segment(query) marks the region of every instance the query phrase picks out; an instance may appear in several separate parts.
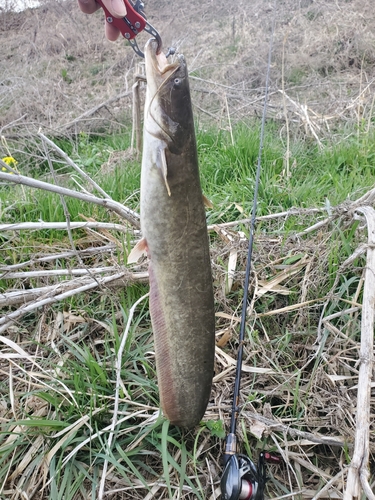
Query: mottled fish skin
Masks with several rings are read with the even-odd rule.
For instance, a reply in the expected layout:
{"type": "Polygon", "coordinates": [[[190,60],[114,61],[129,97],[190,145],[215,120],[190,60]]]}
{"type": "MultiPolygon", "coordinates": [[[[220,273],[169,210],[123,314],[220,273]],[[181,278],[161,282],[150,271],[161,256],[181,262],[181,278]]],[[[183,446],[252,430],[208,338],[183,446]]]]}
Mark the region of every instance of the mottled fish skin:
{"type": "Polygon", "coordinates": [[[152,39],[146,44],[145,53],[147,88],[145,107],[144,140],[141,181],[141,226],[149,261],[150,289],[150,310],[154,336],[158,383],[162,410],[171,423],[182,427],[191,428],[198,424],[204,414],[209,400],[214,369],[215,333],[214,301],[206,218],[199,176],[196,142],[187,68],[184,59],[181,55],[176,63],[168,64],[164,54],[156,55],[157,43],[152,39]]]}

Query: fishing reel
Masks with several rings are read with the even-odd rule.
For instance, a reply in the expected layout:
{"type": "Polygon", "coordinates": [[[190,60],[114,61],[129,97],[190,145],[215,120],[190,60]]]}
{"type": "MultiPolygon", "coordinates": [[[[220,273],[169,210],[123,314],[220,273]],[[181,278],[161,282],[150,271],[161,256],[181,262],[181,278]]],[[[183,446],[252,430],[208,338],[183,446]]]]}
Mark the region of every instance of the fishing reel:
{"type": "Polygon", "coordinates": [[[263,451],[260,455],[257,467],[247,456],[240,454],[235,454],[230,456],[226,463],[221,480],[222,500],[264,500],[264,489],[267,480],[265,462],[279,463],[280,458],[263,451]]]}
{"type": "Polygon", "coordinates": [[[243,455],[232,455],[225,466],[221,480],[221,490],[223,500],[255,500],[258,496],[259,483],[257,479],[257,472],[254,463],[247,457],[243,455]]]}

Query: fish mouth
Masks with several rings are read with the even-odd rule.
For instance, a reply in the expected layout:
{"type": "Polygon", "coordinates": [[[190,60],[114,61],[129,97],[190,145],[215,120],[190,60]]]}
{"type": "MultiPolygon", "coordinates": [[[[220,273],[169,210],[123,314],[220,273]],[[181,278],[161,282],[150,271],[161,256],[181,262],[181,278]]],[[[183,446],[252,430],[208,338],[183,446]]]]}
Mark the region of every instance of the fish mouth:
{"type": "Polygon", "coordinates": [[[164,81],[169,79],[179,68],[181,64],[181,60],[173,63],[168,63],[166,56],[162,51],[158,53],[158,43],[156,39],[152,38],[145,44],[145,58],[146,74],[147,82],[154,81],[160,84],[164,81]]]}
{"type": "Polygon", "coordinates": [[[152,38],[145,44],[145,66],[147,86],[145,105],[145,127],[150,134],[159,139],[161,139],[171,147],[176,144],[176,132],[181,129],[181,112],[176,114],[176,110],[181,108],[184,94],[181,90],[186,87],[187,67],[184,56],[180,54],[173,63],[168,63],[167,58],[163,52],[158,53],[158,43],[156,39],[152,38]],[[174,87],[179,89],[176,94],[174,87]]]}

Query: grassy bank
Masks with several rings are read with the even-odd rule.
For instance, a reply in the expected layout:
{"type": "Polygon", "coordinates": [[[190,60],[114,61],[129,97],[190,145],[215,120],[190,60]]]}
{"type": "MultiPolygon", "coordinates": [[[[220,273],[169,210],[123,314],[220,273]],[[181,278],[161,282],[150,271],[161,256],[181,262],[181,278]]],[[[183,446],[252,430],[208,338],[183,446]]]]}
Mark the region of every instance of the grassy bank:
{"type": "MultiPolygon", "coordinates": [[[[223,430],[229,419],[247,246],[248,223],[244,222],[250,215],[259,142],[259,124],[255,121],[230,130],[200,129],[197,136],[203,191],[215,206],[207,211],[210,234],[217,317],[217,361],[212,398],[204,420],[196,431],[188,433],[172,427],[159,415],[153,344],[147,297],[137,307],[130,327],[128,321],[134,302],[147,293],[146,263],[127,269],[125,258],[139,236],[137,229],[102,207],[65,197],[66,209],[56,194],[1,182],[0,187],[0,220],[3,225],[24,222],[65,222],[69,211],[69,223],[87,221],[99,226],[80,228],[19,230],[3,229],[0,233],[0,309],[4,327],[7,314],[20,313],[3,333],[5,346],[0,361],[0,494],[7,498],[24,490],[29,498],[72,499],[96,498],[105,465],[107,498],[186,498],[195,499],[218,498],[223,430]],[[93,275],[98,282],[94,289],[71,293],[85,286],[93,275]],[[100,227],[102,223],[122,224],[122,228],[100,227]],[[25,311],[34,302],[56,298],[25,311]],[[100,281],[116,274],[120,277],[108,282],[100,281]]],[[[300,498],[310,498],[333,478],[330,494],[342,494],[341,467],[350,464],[355,428],[357,369],[363,289],[364,252],[355,252],[366,239],[366,232],[353,213],[354,202],[374,186],[374,131],[338,132],[319,143],[294,131],[287,142],[284,126],[268,122],[263,153],[257,228],[242,387],[239,436],[244,450],[255,461],[262,448],[279,453],[286,461],[269,469],[268,495],[273,498],[300,491],[300,498]]],[[[113,199],[138,212],[140,163],[130,148],[130,134],[101,138],[82,134],[58,144],[113,199]]],[[[89,182],[76,174],[66,161],[36,138],[20,151],[9,140],[7,153],[18,161],[16,168],[21,174],[74,189],[97,193],[89,182]]],[[[370,454],[373,465],[374,442],[372,436],[370,454]]]]}
{"type": "MultiPolygon", "coordinates": [[[[343,130],[325,139],[320,147],[313,138],[300,136],[290,137],[290,149],[286,149],[285,129],[275,122],[267,124],[265,144],[262,160],[262,171],[258,214],[265,215],[293,207],[320,207],[337,205],[348,199],[356,199],[373,185],[375,148],[374,143],[374,131],[354,133],[343,130]]],[[[259,147],[259,128],[257,121],[236,127],[232,136],[228,131],[213,129],[198,129],[197,139],[203,190],[214,202],[219,214],[226,202],[242,204],[246,214],[251,210],[256,166],[259,147]]],[[[139,201],[137,194],[139,190],[140,164],[130,150],[130,133],[119,136],[97,137],[81,133],[72,141],[58,141],[58,145],[104,189],[112,198],[137,210],[139,201]]],[[[47,221],[61,221],[63,216],[62,206],[57,204],[55,195],[38,192],[37,200],[32,189],[10,188],[3,185],[0,193],[2,206],[2,221],[34,220],[38,217],[47,221]]],[[[46,156],[38,143],[29,146],[28,151],[10,147],[12,155],[17,159],[19,172],[48,182],[52,177],[46,156]]],[[[77,187],[71,167],[55,155],[54,169],[59,183],[63,186],[73,188],[77,187]]],[[[78,220],[81,203],[68,199],[71,220],[78,220]]],[[[85,216],[91,215],[94,209],[85,204],[85,216]]],[[[207,215],[215,222],[215,210],[207,215]]]]}

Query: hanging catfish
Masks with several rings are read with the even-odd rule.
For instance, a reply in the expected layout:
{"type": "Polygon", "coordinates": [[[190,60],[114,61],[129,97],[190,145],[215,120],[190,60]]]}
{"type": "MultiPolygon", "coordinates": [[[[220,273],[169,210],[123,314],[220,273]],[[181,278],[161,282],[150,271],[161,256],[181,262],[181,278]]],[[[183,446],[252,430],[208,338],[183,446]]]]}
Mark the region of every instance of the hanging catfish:
{"type": "Polygon", "coordinates": [[[145,52],[147,87],[144,120],[144,141],[141,180],[141,227],[143,237],[129,256],[129,262],[137,260],[141,252],[146,251],[149,259],[150,293],[150,310],[155,343],[156,365],[162,410],[171,423],[183,427],[191,428],[198,424],[203,416],[209,400],[214,368],[215,337],[213,289],[205,211],[199,176],[196,142],[187,68],[183,55],[179,56],[176,62],[169,64],[163,53],[158,54],[158,42],[152,38],[146,45],[145,52]]]}

